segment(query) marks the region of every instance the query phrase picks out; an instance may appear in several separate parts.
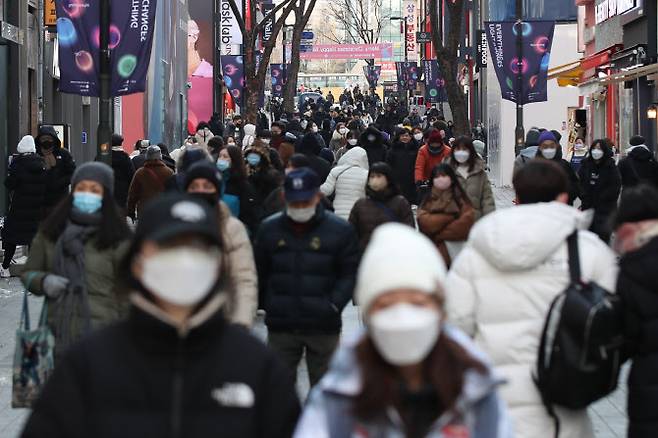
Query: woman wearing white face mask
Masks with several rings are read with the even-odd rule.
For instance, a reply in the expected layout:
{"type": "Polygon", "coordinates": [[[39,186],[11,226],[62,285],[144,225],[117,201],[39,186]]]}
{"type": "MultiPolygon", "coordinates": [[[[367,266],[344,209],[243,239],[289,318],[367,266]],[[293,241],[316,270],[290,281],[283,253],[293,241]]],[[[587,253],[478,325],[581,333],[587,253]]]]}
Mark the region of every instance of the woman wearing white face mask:
{"type": "Polygon", "coordinates": [[[574,172],[578,173],[582,162],[587,155],[588,149],[584,142],[582,138],[578,137],[575,141],[571,154],[570,158],[568,159],[570,164],[574,171],[574,172]]]}
{"type": "Polygon", "coordinates": [[[351,436],[396,437],[436,437],[461,436],[476,438],[503,438],[512,437],[504,407],[497,394],[497,387],[502,383],[488,366],[487,361],[466,336],[443,323],[445,317],[442,285],[446,274],[445,265],[429,240],[409,227],[397,224],[384,224],[376,230],[360,266],[355,293],[365,315],[366,332],[357,339],[346,342],[338,351],[327,374],[313,391],[295,433],[296,438],[317,437],[339,438],[351,436]]]}
{"type": "Polygon", "coordinates": [[[431,175],[432,187],[430,193],[419,206],[417,219],[420,231],[431,239],[444,259],[445,264],[449,267],[462,248],[464,243],[467,239],[474,222],[475,212],[467,195],[460,184],[454,171],[449,165],[444,163],[435,167],[431,175]]]}
{"type": "Polygon", "coordinates": [[[202,201],[180,194],[162,196],[148,205],[137,228],[135,239],[121,266],[121,275],[132,304],[129,319],[89,337],[69,351],[49,381],[27,424],[24,435],[57,437],[92,436],[102,430],[103,436],[127,438],[147,436],[208,437],[220,429],[225,437],[287,437],[292,433],[299,409],[293,384],[278,358],[243,329],[227,324],[221,311],[227,300],[225,286],[229,281],[214,211],[202,201]]]}
{"type": "Polygon", "coordinates": [[[455,170],[459,183],[466,193],[475,211],[475,219],[476,221],[495,210],[495,201],[491,187],[485,168],[485,163],[478,155],[474,147],[473,140],[469,137],[464,136],[456,138],[450,156],[446,162],[455,170]]]}
{"type": "Polygon", "coordinates": [[[332,151],[337,152],[347,144],[347,135],[349,131],[345,124],[342,122],[337,123],[334,131],[332,134],[331,139],[329,143],[329,147],[332,151]]]}
{"type": "Polygon", "coordinates": [[[596,233],[607,244],[611,237],[610,218],[617,210],[617,203],[621,189],[621,177],[615,162],[610,139],[600,139],[594,141],[590,149],[588,157],[581,164],[579,174],[581,185],[581,210],[594,209],[594,217],[589,231],[596,233]]]}
{"type": "Polygon", "coordinates": [[[360,133],[356,130],[348,130],[346,134],[345,140],[345,144],[336,152],[336,161],[338,162],[347,151],[355,147],[359,146],[359,139],[360,133]]]}
{"type": "Polygon", "coordinates": [[[409,130],[404,128],[398,131],[393,139],[392,146],[386,153],[386,162],[391,166],[395,179],[398,183],[402,194],[410,204],[418,205],[418,199],[416,187],[414,179],[415,175],[415,165],[420,144],[411,134],[409,130]]]}
{"type": "Polygon", "coordinates": [[[42,224],[32,243],[29,256],[21,279],[27,290],[39,296],[44,296],[47,305],[48,323],[56,338],[56,359],[73,342],[91,331],[118,319],[125,314],[125,302],[117,297],[114,292],[119,261],[127,249],[130,233],[124,217],[120,215],[112,194],[114,186],[114,174],[109,166],[99,163],[86,163],[76,170],[72,179],[73,192],[64,200],[42,224]]]}
{"type": "Polygon", "coordinates": [[[546,131],[541,132],[538,142],[539,144],[535,158],[552,160],[563,168],[569,179],[570,187],[568,204],[572,206],[574,202],[580,195],[580,184],[577,175],[572,168],[569,162],[568,162],[562,158],[562,149],[556,136],[557,131],[546,131]]]}

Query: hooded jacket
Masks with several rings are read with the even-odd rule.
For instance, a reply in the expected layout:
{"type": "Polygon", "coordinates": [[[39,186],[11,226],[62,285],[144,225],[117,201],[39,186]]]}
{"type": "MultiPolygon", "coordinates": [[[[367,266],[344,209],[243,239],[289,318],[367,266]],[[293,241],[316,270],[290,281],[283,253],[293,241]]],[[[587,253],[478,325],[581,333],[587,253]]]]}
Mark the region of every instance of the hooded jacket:
{"type": "Polygon", "coordinates": [[[277,357],[243,328],[227,324],[221,314],[221,294],[212,299],[191,317],[186,328],[178,328],[165,313],[140,295],[132,297],[133,305],[129,319],[95,333],[70,350],[49,380],[24,429],[22,437],[81,438],[87,437],[110,438],[165,437],[178,438],[198,438],[219,435],[228,438],[287,438],[292,434],[299,414],[299,403],[288,371],[277,357]]]}
{"type": "Polygon", "coordinates": [[[256,138],[256,126],[248,123],[249,124],[244,125],[244,135],[242,139],[242,149],[245,150],[251,146],[254,142],[256,138]]]}
{"type": "MultiPolygon", "coordinates": [[[[568,261],[566,238],[577,229],[582,277],[585,282],[594,280],[607,291],[615,291],[618,267],[615,254],[594,234],[585,230],[590,222],[588,215],[564,204],[553,202],[518,206],[497,211],[483,218],[473,228],[466,246],[454,263],[445,284],[448,319],[474,338],[477,345],[491,358],[493,365],[509,383],[501,388],[501,396],[507,403],[515,423],[515,432],[518,437],[554,437],[554,421],[547,413],[532,378],[532,372],[536,367],[537,351],[546,316],[555,297],[566,289],[569,283],[568,261]]],[[[561,423],[560,438],[593,438],[592,425],[586,411],[571,411],[555,407],[561,423]]]]}
{"type": "Polygon", "coordinates": [[[624,314],[624,324],[625,336],[632,360],[632,366],[628,384],[628,415],[629,419],[628,438],[644,438],[658,436],[658,375],[656,371],[658,367],[658,272],[656,268],[658,261],[658,238],[655,237],[642,247],[626,254],[621,258],[619,279],[617,285],[617,290],[622,299],[624,314]]]}
{"type": "Polygon", "coordinates": [[[324,182],[327,178],[331,170],[331,164],[319,156],[320,152],[322,149],[322,145],[318,140],[317,134],[309,133],[302,137],[298,144],[298,152],[307,156],[310,163],[309,167],[316,172],[321,182],[324,182]]]}
{"type": "Polygon", "coordinates": [[[419,144],[413,139],[405,144],[398,141],[393,144],[392,148],[387,151],[386,162],[390,165],[393,170],[394,179],[398,184],[403,195],[410,204],[417,204],[417,196],[414,176],[415,172],[415,166],[419,148],[419,144]]]}
{"type": "MultiPolygon", "coordinates": [[[[370,437],[404,438],[405,432],[399,414],[395,408],[391,407],[373,420],[365,421],[355,417],[353,408],[354,400],[361,390],[362,382],[361,370],[356,357],[356,348],[365,333],[353,339],[345,341],[335,354],[327,373],[312,391],[294,435],[295,438],[319,437],[317,438],[370,437]]],[[[463,436],[473,438],[509,438],[513,436],[509,420],[503,403],[497,394],[497,388],[504,382],[490,369],[487,374],[481,374],[474,371],[466,371],[462,391],[458,398],[456,411],[445,411],[434,423],[425,437],[429,438],[450,438],[456,436],[463,436]]],[[[444,325],[442,335],[450,338],[479,360],[486,362],[482,354],[466,336],[448,325],[444,325]]]]}
{"type": "Polygon", "coordinates": [[[377,129],[373,127],[368,127],[361,135],[359,139],[359,146],[366,150],[368,157],[368,161],[370,165],[379,162],[384,162],[386,159],[386,155],[387,149],[385,145],[385,141],[381,132],[377,129]]]}
{"type": "Polygon", "coordinates": [[[496,210],[495,200],[489,179],[485,169],[485,165],[484,161],[478,158],[475,162],[473,169],[469,170],[466,178],[459,172],[456,171],[459,165],[451,156],[447,162],[455,170],[458,179],[461,186],[467,194],[475,211],[475,221],[496,210]]]}
{"type": "Polygon", "coordinates": [[[627,156],[620,161],[618,166],[622,181],[623,188],[627,188],[635,186],[642,182],[650,184],[658,189],[658,165],[653,154],[646,145],[639,145],[631,148],[627,151],[627,156]]]}
{"type": "Polygon", "coordinates": [[[44,200],[45,214],[49,214],[52,210],[62,199],[68,195],[72,176],[76,167],[75,163],[69,151],[62,148],[61,143],[56,132],[52,126],[42,126],[39,130],[37,137],[35,139],[38,154],[43,156],[42,147],[42,136],[48,135],[54,139],[55,143],[53,151],[53,155],[56,161],[56,165],[46,170],[46,192],[44,200]]]}
{"type": "Polygon", "coordinates": [[[428,181],[431,177],[432,170],[439,164],[440,164],[451,155],[451,148],[445,144],[440,153],[436,154],[431,153],[427,144],[425,144],[419,149],[415,164],[415,180],[416,184],[424,181],[428,181]]]}
{"type": "Polygon", "coordinates": [[[334,210],[336,214],[343,219],[347,220],[354,205],[358,199],[365,197],[365,190],[368,179],[368,173],[369,169],[367,153],[362,147],[356,147],[349,150],[340,160],[337,167],[332,169],[326,180],[320,189],[324,195],[328,197],[335,194],[333,205],[334,210]]]}
{"type": "Polygon", "coordinates": [[[40,156],[33,152],[16,155],[12,158],[4,184],[10,193],[10,200],[9,210],[2,229],[2,241],[21,245],[29,245],[36,233],[44,212],[44,203],[47,187],[47,175],[44,161],[40,156]]]}

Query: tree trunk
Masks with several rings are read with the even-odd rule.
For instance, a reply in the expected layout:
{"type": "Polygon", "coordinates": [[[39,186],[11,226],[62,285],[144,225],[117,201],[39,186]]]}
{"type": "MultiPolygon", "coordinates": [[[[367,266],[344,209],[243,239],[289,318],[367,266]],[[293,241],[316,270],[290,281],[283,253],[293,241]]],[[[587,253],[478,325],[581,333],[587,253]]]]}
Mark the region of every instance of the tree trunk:
{"type": "Polygon", "coordinates": [[[442,72],[448,72],[443,74],[447,96],[453,119],[453,134],[455,137],[461,135],[470,135],[467,103],[462,88],[457,79],[457,74],[459,63],[457,57],[444,57],[439,60],[440,67],[442,72]]]}
{"type": "Polygon", "coordinates": [[[288,113],[294,113],[295,99],[297,88],[297,83],[300,66],[300,47],[301,39],[305,23],[300,26],[302,15],[302,11],[295,9],[295,26],[293,29],[293,36],[291,44],[291,55],[290,63],[286,68],[286,82],[283,95],[284,103],[284,111],[288,113]]]}
{"type": "Polygon", "coordinates": [[[243,100],[244,108],[240,109],[245,122],[255,124],[257,120],[259,97],[263,84],[259,84],[255,82],[256,74],[256,53],[254,48],[254,44],[249,44],[252,38],[251,32],[247,32],[244,37],[244,41],[248,44],[244,44],[243,69],[244,67],[245,86],[243,89],[243,100]]]}

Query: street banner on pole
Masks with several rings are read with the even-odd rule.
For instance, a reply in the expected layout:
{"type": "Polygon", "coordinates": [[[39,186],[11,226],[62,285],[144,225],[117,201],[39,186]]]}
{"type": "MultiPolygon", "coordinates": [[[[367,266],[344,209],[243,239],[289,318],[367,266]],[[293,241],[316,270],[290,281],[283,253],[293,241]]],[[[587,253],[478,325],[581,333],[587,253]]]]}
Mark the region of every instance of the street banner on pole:
{"type": "Polygon", "coordinates": [[[417,30],[418,4],[418,0],[404,0],[402,13],[406,23],[405,30],[405,48],[407,55],[407,59],[411,61],[416,60],[418,56],[416,34],[417,30]]]}
{"type": "MultiPolygon", "coordinates": [[[[273,32],[274,22],[274,17],[270,17],[266,22],[263,27],[262,36],[262,40],[263,44],[267,43],[271,38],[273,32]]],[[[267,0],[262,3],[263,15],[266,16],[275,8],[274,2],[273,4],[270,0],[267,0]]]]}
{"type": "Polygon", "coordinates": [[[363,67],[365,77],[366,77],[370,88],[376,88],[381,74],[381,66],[367,65],[363,67]]]}
{"type": "Polygon", "coordinates": [[[437,60],[422,60],[422,66],[424,74],[425,90],[425,97],[427,102],[432,103],[437,103],[447,101],[445,86],[445,81],[440,72],[440,68],[437,60]]]}
{"type": "MultiPolygon", "coordinates": [[[[100,53],[99,2],[90,0],[73,2],[69,0],[56,0],[60,75],[59,92],[99,97],[99,65],[100,53]]],[[[145,91],[146,75],[148,70],[155,22],[156,0],[143,0],[130,9],[118,7],[112,8],[109,47],[111,51],[111,96],[125,95],[145,91]]]]}
{"type": "MultiPolygon", "coordinates": [[[[242,32],[241,31],[236,17],[231,8],[229,0],[220,0],[220,39],[220,55],[236,55],[239,51],[239,47],[243,42],[242,32]]],[[[234,0],[238,11],[243,11],[243,0],[234,0]]]]}
{"type": "Polygon", "coordinates": [[[419,70],[417,62],[404,62],[403,67],[406,72],[406,84],[408,90],[413,91],[417,88],[417,84],[420,76],[419,74],[419,70]]]}
{"type": "Polygon", "coordinates": [[[271,64],[270,68],[272,83],[272,93],[273,97],[282,97],[285,84],[286,81],[284,64],[271,64]]]}
{"type": "Polygon", "coordinates": [[[407,71],[405,67],[405,62],[397,62],[395,63],[396,67],[396,71],[398,87],[398,90],[407,90],[407,71]]]}
{"type": "Polygon", "coordinates": [[[521,66],[522,78],[520,102],[523,105],[530,103],[547,101],[547,74],[550,61],[550,53],[553,37],[555,21],[528,21],[518,24],[512,21],[503,21],[501,22],[485,22],[489,49],[502,93],[502,98],[513,102],[517,102],[516,89],[516,78],[518,71],[518,66],[516,42],[517,32],[522,32],[522,45],[523,43],[521,66]]]}
{"type": "Polygon", "coordinates": [[[242,56],[229,55],[221,56],[221,61],[224,80],[227,88],[231,94],[234,100],[238,105],[243,106],[242,99],[243,101],[243,91],[245,83],[244,73],[243,58],[242,56]]]}

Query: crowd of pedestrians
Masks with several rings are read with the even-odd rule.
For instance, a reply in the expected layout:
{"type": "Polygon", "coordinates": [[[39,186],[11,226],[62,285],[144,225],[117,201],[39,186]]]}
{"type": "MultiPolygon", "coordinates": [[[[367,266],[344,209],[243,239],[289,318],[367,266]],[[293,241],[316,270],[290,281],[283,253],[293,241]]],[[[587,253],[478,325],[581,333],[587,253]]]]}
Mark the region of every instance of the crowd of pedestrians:
{"type": "Polygon", "coordinates": [[[572,279],[571,239],[579,248],[580,281],[615,294],[624,343],[623,359],[633,361],[629,385],[629,438],[658,437],[658,378],[658,286],[651,266],[658,254],[658,164],[643,137],[632,137],[627,155],[618,162],[609,139],[596,140],[588,148],[580,138],[569,161],[563,158],[559,132],[532,128],[514,164],[515,207],[497,210],[487,172],[485,143],[456,131],[433,107],[423,114],[390,101],[378,114],[354,106],[345,93],[337,106],[307,102],[297,113],[283,114],[268,126],[246,122],[237,114],[223,127],[217,119],[204,123],[175,151],[140,139],[130,157],[119,134],[112,137],[112,167],[97,162],[76,165],[51,128],[21,139],[4,184],[13,193],[2,233],[5,256],[0,274],[8,278],[16,245],[31,245],[21,278],[28,291],[45,299],[48,329],[55,335],[55,371],[43,388],[23,432],[24,437],[151,436],[198,437],[217,433],[229,437],[523,437],[594,438],[587,410],[549,405],[534,376],[547,315],[572,279]],[[350,305],[358,306],[363,328],[353,336],[341,336],[343,310],[350,305]],[[298,365],[305,360],[312,390],[303,408],[295,390],[298,365]],[[260,314],[268,331],[267,347],[249,333],[260,314]]]}

